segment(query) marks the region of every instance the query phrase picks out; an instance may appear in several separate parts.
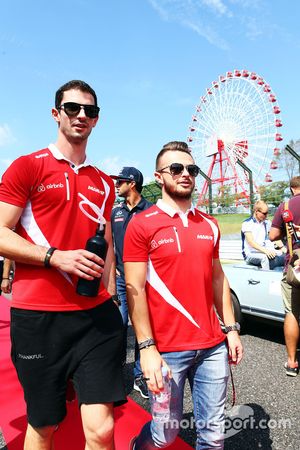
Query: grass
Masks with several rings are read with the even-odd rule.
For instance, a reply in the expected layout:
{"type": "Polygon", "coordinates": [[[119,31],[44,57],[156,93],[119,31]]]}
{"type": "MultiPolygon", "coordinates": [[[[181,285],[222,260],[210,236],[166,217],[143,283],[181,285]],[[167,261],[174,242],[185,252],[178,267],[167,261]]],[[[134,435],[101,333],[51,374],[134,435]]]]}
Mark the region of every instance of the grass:
{"type": "MultiPolygon", "coordinates": [[[[242,223],[245,219],[249,217],[249,214],[217,214],[213,216],[217,219],[221,231],[221,235],[224,236],[231,234],[240,234],[241,230],[242,223]]],[[[268,215],[268,219],[272,221],[273,217],[274,216],[268,215]]]]}
{"type": "Polygon", "coordinates": [[[229,234],[240,234],[241,230],[242,223],[245,219],[249,217],[249,214],[218,214],[214,216],[217,220],[218,221],[222,236],[225,236],[229,234]]]}

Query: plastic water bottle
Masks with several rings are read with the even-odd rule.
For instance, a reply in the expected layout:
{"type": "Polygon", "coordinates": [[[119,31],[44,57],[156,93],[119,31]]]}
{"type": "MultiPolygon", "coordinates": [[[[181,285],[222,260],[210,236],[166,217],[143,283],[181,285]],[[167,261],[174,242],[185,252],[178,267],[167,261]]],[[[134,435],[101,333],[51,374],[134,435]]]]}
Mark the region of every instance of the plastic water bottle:
{"type": "Polygon", "coordinates": [[[158,393],[154,393],[149,391],[151,396],[151,409],[153,421],[161,423],[167,423],[170,419],[170,410],[171,388],[171,382],[168,376],[168,371],[166,367],[162,367],[162,371],[163,383],[164,387],[163,390],[158,393]]]}
{"type": "MultiPolygon", "coordinates": [[[[105,261],[107,250],[108,245],[104,237],[105,229],[105,225],[101,223],[99,227],[96,231],[96,234],[87,240],[85,249],[97,255],[105,261]]],[[[98,295],[101,277],[99,278],[94,278],[93,280],[89,280],[81,278],[78,279],[77,287],[76,290],[77,294],[84,296],[94,297],[98,295]]]]}

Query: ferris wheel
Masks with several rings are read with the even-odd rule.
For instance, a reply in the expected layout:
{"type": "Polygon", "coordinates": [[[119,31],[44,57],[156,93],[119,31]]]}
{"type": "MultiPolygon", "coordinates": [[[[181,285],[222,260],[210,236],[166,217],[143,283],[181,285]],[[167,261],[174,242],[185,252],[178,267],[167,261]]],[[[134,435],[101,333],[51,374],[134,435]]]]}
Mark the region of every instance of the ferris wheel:
{"type": "Polygon", "coordinates": [[[214,193],[220,196],[230,193],[234,195],[236,205],[250,203],[249,172],[245,170],[245,166],[251,170],[254,192],[259,192],[259,188],[262,184],[272,182],[272,172],[278,168],[276,157],[280,155],[279,142],[283,140],[280,130],[282,123],[280,116],[280,109],[276,96],[267,82],[258,74],[244,70],[235,70],[222,75],[207,88],[205,94],[200,99],[192,118],[187,139],[189,147],[197,164],[207,177],[197,177],[197,189],[199,193],[198,204],[204,204],[208,189],[211,182],[214,193]]]}

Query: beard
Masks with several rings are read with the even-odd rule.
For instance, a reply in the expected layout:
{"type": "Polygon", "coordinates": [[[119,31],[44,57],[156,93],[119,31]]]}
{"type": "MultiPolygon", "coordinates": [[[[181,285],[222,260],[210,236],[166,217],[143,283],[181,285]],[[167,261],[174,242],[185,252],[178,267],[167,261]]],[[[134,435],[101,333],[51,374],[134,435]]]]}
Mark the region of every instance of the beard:
{"type": "Polygon", "coordinates": [[[189,200],[192,198],[192,194],[194,190],[194,184],[191,185],[187,188],[183,188],[179,185],[180,186],[174,185],[176,186],[169,184],[165,183],[164,185],[164,189],[165,191],[169,196],[171,198],[174,200],[189,200]]]}

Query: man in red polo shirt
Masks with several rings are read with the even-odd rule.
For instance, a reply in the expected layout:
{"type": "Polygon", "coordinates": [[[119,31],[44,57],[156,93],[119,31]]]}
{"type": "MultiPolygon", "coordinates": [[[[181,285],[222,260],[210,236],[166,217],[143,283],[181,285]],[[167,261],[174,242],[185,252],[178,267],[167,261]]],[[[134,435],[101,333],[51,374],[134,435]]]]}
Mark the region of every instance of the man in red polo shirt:
{"type": "Polygon", "coordinates": [[[66,392],[68,379],[73,379],[81,412],[83,427],[87,443],[86,448],[101,449],[106,448],[113,449],[113,404],[125,402],[121,360],[121,354],[123,331],[122,318],[111,297],[115,292],[115,269],[110,222],[111,211],[114,200],[114,184],[110,177],[92,165],[86,156],[88,137],[98,121],[99,109],[95,92],[86,82],[75,79],[62,86],[56,93],[52,115],[58,126],[58,136],[56,142],[41,150],[19,158],[9,167],[3,176],[0,188],[0,254],[15,261],[16,265],[11,313],[12,359],[22,385],[27,406],[28,425],[24,445],[25,450],[53,450],[53,435],[57,425],[66,416],[66,392]],[[100,222],[106,223],[105,239],[108,243],[108,251],[105,263],[101,258],[85,249],[86,240],[94,235],[100,222]],[[94,297],[82,297],[75,292],[78,277],[90,280],[102,276],[98,295],[94,297]]]}
{"type": "Polygon", "coordinates": [[[223,449],[224,410],[228,375],[228,351],[225,343],[226,337],[221,328],[216,311],[224,322],[230,357],[236,364],[242,359],[242,347],[238,332],[240,326],[235,321],[231,303],[229,286],[219,260],[219,246],[220,232],[215,219],[193,207],[192,195],[199,170],[185,142],[170,142],[164,146],[157,156],[155,178],[162,188],[162,199],[153,206],[133,218],[127,229],[124,248],[124,264],[129,310],[139,345],[141,366],[150,391],[157,392],[163,388],[161,368],[166,365],[172,378],[172,386],[170,423],[149,422],[143,428],[139,436],[131,441],[131,448],[137,450],[147,450],[170,445],[178,434],[182,413],[184,384],[187,377],[192,388],[197,436],[197,449],[223,449]]]}

